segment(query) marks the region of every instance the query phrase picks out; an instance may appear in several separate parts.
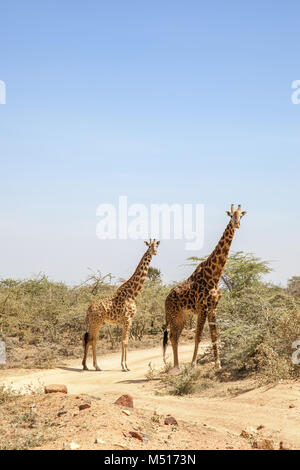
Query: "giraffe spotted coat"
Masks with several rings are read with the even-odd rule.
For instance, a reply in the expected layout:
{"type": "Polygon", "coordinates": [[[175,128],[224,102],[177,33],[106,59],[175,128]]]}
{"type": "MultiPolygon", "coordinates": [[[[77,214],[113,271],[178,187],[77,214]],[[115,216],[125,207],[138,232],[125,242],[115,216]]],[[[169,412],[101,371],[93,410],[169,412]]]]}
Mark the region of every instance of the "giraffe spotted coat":
{"type": "Polygon", "coordinates": [[[155,240],[150,240],[150,242],[145,242],[148,248],[130,279],[121,285],[113,295],[107,298],[94,301],[88,308],[86,316],[86,327],[87,331],[84,336],[84,355],[82,363],[84,370],[87,370],[86,362],[89,346],[92,345],[93,357],[93,364],[96,370],[101,370],[97,364],[96,349],[96,345],[100,328],[105,323],[122,326],[122,348],[121,365],[123,371],[128,371],[127,358],[127,348],[132,320],[136,312],[136,306],[135,299],[144,284],[151,260],[153,255],[157,255],[157,248],[160,242],[155,240]]]}
{"type": "Polygon", "coordinates": [[[247,212],[241,212],[241,205],[235,210],[232,204],[231,211],[226,214],[230,216],[230,220],[219,242],[209,257],[199,265],[189,278],[172,289],[166,299],[165,304],[166,323],[163,346],[164,346],[164,361],[168,339],[168,326],[170,330],[170,338],[173,350],[174,369],[179,369],[178,348],[179,338],[188,318],[191,314],[197,315],[197,323],[195,335],[195,346],[192,361],[192,366],[194,366],[197,358],[198,348],[201,337],[206,320],[208,319],[215,360],[216,368],[221,368],[219,356],[218,343],[218,333],[216,321],[216,311],[218,303],[221,297],[221,292],[218,286],[221,276],[223,272],[235,231],[235,229],[240,227],[240,220],[247,212]]]}

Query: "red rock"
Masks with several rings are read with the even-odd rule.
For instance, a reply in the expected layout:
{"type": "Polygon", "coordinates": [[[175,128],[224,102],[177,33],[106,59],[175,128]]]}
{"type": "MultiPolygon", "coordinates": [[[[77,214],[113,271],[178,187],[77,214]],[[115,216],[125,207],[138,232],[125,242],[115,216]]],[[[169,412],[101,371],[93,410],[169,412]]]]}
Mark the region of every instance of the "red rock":
{"type": "Polygon", "coordinates": [[[295,408],[295,406],[296,405],[293,404],[289,405],[289,408],[295,408]]]}
{"type": "Polygon", "coordinates": [[[44,390],[46,394],[49,393],[63,393],[67,394],[67,388],[65,385],[61,384],[52,384],[44,387],[44,390]]]}
{"type": "Polygon", "coordinates": [[[130,431],[129,433],[131,437],[135,438],[141,441],[143,441],[143,435],[141,433],[134,431],[130,431]]]}
{"type": "Polygon", "coordinates": [[[133,399],[131,395],[127,394],[126,394],[124,395],[123,395],[116,400],[115,404],[126,408],[133,408],[133,399]]]}
{"type": "Polygon", "coordinates": [[[92,406],[88,403],[84,403],[79,405],[79,410],[82,410],[90,408],[92,406]]]}
{"type": "Polygon", "coordinates": [[[177,421],[173,416],[169,415],[168,414],[164,421],[164,424],[167,425],[176,425],[176,426],[178,425],[177,421]]]}

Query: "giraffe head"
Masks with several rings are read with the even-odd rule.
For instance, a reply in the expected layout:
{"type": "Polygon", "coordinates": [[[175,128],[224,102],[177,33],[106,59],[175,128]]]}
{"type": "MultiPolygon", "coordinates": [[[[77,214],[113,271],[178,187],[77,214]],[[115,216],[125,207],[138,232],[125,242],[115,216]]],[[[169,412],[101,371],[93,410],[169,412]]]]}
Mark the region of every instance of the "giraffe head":
{"type": "Polygon", "coordinates": [[[149,247],[148,250],[149,252],[150,250],[151,255],[157,255],[157,248],[160,243],[160,241],[154,239],[153,240],[151,238],[149,242],[145,241],[145,245],[149,247]]]}
{"type": "Polygon", "coordinates": [[[240,228],[240,220],[246,213],[246,211],[241,212],[241,204],[240,206],[239,204],[237,209],[234,208],[234,204],[232,204],[231,207],[231,211],[226,211],[227,215],[232,218],[231,219],[232,226],[235,228],[240,228]]]}

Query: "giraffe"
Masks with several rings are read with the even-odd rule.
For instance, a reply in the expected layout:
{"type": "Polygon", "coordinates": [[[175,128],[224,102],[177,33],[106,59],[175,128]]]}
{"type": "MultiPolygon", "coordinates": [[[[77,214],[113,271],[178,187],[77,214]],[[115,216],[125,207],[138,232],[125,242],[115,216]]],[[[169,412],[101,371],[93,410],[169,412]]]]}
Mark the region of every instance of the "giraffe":
{"type": "Polygon", "coordinates": [[[144,242],[148,248],[130,279],[123,283],[112,296],[102,299],[94,301],[88,308],[86,316],[86,323],[87,331],[84,336],[83,340],[84,350],[84,355],[82,363],[83,370],[87,370],[86,361],[89,347],[92,343],[93,359],[93,365],[96,370],[101,370],[97,363],[96,350],[96,344],[98,337],[99,330],[104,322],[113,325],[122,325],[122,344],[121,367],[124,372],[129,371],[127,364],[127,348],[132,321],[136,311],[135,299],[142,287],[145,280],[152,257],[157,254],[157,248],[161,241],[151,240],[144,242]]]}
{"type": "Polygon", "coordinates": [[[166,323],[164,328],[163,353],[164,361],[166,362],[165,355],[168,342],[168,325],[170,329],[170,338],[173,350],[174,367],[173,372],[179,371],[178,350],[178,343],[180,335],[190,314],[197,314],[197,323],[195,335],[195,346],[191,366],[195,366],[200,341],[206,319],[208,319],[216,369],[220,369],[221,365],[219,357],[218,342],[218,333],[216,321],[216,311],[218,303],[222,294],[218,286],[219,281],[223,272],[233,238],[236,229],[240,228],[240,219],[247,213],[241,211],[241,204],[236,210],[232,203],[230,212],[226,210],[226,214],[231,218],[223,234],[214,250],[206,260],[200,263],[190,277],[173,288],[168,295],[165,302],[166,323]]]}

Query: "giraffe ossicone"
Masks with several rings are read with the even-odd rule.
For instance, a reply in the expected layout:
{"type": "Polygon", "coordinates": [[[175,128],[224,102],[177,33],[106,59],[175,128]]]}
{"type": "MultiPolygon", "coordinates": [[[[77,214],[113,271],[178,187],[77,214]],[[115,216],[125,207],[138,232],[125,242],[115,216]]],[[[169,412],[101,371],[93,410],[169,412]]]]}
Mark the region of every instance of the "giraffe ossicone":
{"type": "Polygon", "coordinates": [[[122,348],[121,365],[123,371],[128,371],[127,358],[127,349],[131,325],[136,309],[135,299],[144,284],[151,260],[153,255],[156,255],[160,241],[150,239],[150,241],[145,243],[148,248],[139,263],[134,273],[131,278],[122,284],[112,296],[94,301],[88,308],[86,316],[86,332],[83,339],[84,351],[84,355],[82,363],[84,370],[88,370],[86,362],[89,346],[92,345],[93,357],[93,364],[96,370],[101,370],[97,364],[96,347],[99,331],[103,323],[122,326],[122,348]]]}

